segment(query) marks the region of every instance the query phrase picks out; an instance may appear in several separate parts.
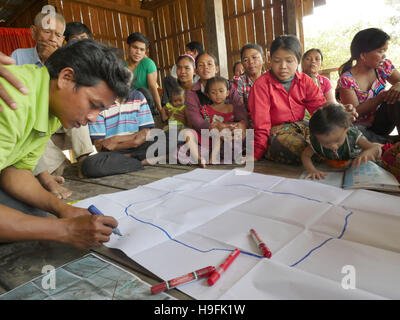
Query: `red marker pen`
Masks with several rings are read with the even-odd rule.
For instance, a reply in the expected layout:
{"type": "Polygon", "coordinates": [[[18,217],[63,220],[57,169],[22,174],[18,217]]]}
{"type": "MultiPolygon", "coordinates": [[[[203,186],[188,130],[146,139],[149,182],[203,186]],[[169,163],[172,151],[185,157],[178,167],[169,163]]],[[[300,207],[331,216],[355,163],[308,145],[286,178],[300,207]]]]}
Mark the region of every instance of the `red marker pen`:
{"type": "Polygon", "coordinates": [[[260,250],[261,250],[264,257],[269,258],[273,255],[272,254],[271,252],[265,244],[260,238],[254,229],[251,229],[250,232],[251,235],[256,244],[260,250]]]}
{"type": "Polygon", "coordinates": [[[195,280],[207,277],[212,274],[215,270],[215,267],[211,266],[205,268],[203,268],[179,277],[175,278],[171,280],[160,283],[151,287],[151,292],[152,294],[156,294],[176,287],[182,284],[183,284],[195,281],[195,280]]]}
{"type": "Polygon", "coordinates": [[[219,279],[223,272],[225,272],[227,269],[240,253],[239,249],[235,249],[227,258],[218,268],[210,277],[208,280],[208,284],[211,286],[215,284],[215,282],[219,279]]]}

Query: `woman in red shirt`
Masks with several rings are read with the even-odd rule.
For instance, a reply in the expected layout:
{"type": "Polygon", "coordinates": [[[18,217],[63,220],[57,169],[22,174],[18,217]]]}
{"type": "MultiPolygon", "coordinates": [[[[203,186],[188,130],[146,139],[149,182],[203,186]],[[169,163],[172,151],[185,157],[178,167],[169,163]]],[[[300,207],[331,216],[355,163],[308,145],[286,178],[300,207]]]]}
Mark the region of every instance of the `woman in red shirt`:
{"type": "Polygon", "coordinates": [[[258,160],[264,156],[268,159],[279,162],[290,164],[301,164],[301,154],[307,145],[308,125],[303,120],[306,108],[311,115],[327,101],[318,87],[310,77],[297,71],[298,65],[301,59],[302,51],[298,38],[292,35],[283,35],[278,37],[272,42],[270,50],[271,56],[271,70],[266,73],[256,80],[250,92],[248,105],[254,126],[254,158],[258,160]]]}

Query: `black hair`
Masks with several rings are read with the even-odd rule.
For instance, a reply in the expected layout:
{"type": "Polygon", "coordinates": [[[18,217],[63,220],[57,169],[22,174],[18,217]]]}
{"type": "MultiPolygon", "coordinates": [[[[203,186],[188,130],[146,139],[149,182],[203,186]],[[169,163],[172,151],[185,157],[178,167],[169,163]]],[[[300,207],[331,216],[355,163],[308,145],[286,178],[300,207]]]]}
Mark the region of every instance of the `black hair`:
{"type": "Polygon", "coordinates": [[[70,37],[76,35],[83,34],[81,33],[86,33],[90,39],[91,37],[92,39],[92,34],[88,27],[84,24],[79,22],[69,22],[68,24],[67,22],[66,28],[64,33],[65,39],[68,43],[70,37]]]}
{"type": "Polygon", "coordinates": [[[188,55],[181,55],[177,58],[176,63],[177,65],[181,60],[186,59],[188,59],[191,63],[193,66],[194,69],[195,67],[195,62],[194,58],[188,55]]]}
{"type": "Polygon", "coordinates": [[[341,75],[346,72],[352,68],[353,61],[358,59],[362,53],[366,53],[377,49],[382,47],[391,38],[388,34],[380,29],[376,28],[368,28],[358,32],[354,37],[352,41],[350,46],[351,56],[349,60],[342,65],[339,69],[339,74],[341,75]]]}
{"type": "Polygon", "coordinates": [[[57,50],[48,58],[45,64],[48,70],[51,79],[56,79],[61,71],[65,68],[69,67],[73,69],[77,89],[81,86],[94,86],[101,81],[105,82],[116,96],[122,99],[128,96],[129,90],[128,83],[131,77],[131,74],[128,69],[124,67],[123,63],[117,53],[117,49],[108,47],[92,39],[73,39],[57,50]]]}
{"type": "Polygon", "coordinates": [[[172,99],[172,96],[182,95],[185,96],[185,90],[180,86],[176,86],[171,90],[171,94],[170,95],[172,99]]]}
{"type": "Polygon", "coordinates": [[[196,68],[198,64],[198,62],[201,56],[206,55],[208,55],[212,57],[214,61],[215,65],[216,66],[220,65],[218,64],[218,60],[214,54],[208,52],[204,52],[200,54],[196,57],[195,62],[196,68]]]}
{"type": "Polygon", "coordinates": [[[227,90],[229,91],[229,81],[223,77],[219,76],[215,76],[215,77],[208,79],[205,88],[205,93],[208,94],[209,92],[209,90],[212,84],[220,82],[225,84],[227,90]]]}
{"type": "Polygon", "coordinates": [[[187,48],[191,51],[197,50],[198,54],[199,55],[203,53],[204,51],[203,46],[200,42],[196,41],[193,41],[187,44],[186,44],[185,48],[187,48]]]}
{"type": "Polygon", "coordinates": [[[321,57],[321,63],[323,60],[323,55],[320,49],[316,48],[312,48],[308,50],[303,54],[302,59],[301,61],[303,62],[308,55],[310,53],[314,51],[318,52],[321,57]]]}
{"type": "Polygon", "coordinates": [[[240,55],[241,59],[243,59],[243,55],[245,51],[245,50],[250,49],[254,49],[258,51],[261,55],[262,57],[264,54],[262,47],[260,45],[251,43],[248,43],[242,47],[240,51],[240,55]]]}
{"type": "Polygon", "coordinates": [[[300,63],[302,54],[302,48],[301,44],[299,40],[296,36],[292,35],[281,35],[276,38],[275,38],[271,44],[270,51],[271,58],[275,52],[280,49],[290,51],[296,56],[298,63],[300,63]]]}
{"type": "Polygon", "coordinates": [[[128,46],[132,44],[134,42],[140,42],[145,43],[146,48],[149,48],[150,44],[150,42],[147,37],[143,34],[139,32],[134,32],[128,36],[127,41],[128,46]]]}
{"type": "Polygon", "coordinates": [[[330,104],[315,111],[309,121],[310,134],[314,136],[317,135],[323,135],[328,134],[336,128],[343,128],[348,129],[351,125],[351,116],[346,110],[343,105],[339,104],[330,104]]]}
{"type": "Polygon", "coordinates": [[[233,74],[235,74],[235,73],[236,69],[235,71],[237,65],[242,64],[241,60],[239,60],[235,62],[233,66],[233,74]]]}

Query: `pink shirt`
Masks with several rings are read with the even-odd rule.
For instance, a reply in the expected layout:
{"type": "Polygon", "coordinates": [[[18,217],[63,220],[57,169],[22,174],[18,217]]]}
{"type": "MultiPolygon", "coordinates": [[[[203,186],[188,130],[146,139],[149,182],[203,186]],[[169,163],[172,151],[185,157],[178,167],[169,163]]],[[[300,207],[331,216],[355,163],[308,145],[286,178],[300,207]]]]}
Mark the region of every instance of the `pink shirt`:
{"type": "MultiPolygon", "coordinates": [[[[338,88],[353,89],[357,97],[360,104],[368,100],[377,96],[381,91],[385,89],[386,84],[387,80],[391,75],[395,69],[391,61],[386,58],[384,62],[380,68],[376,69],[376,79],[372,84],[370,89],[366,91],[362,91],[359,87],[357,82],[350,71],[348,71],[341,75],[340,79],[338,81],[338,88]]],[[[360,122],[372,125],[375,117],[376,110],[368,114],[357,117],[357,122],[360,122]]]]}
{"type": "MultiPolygon", "coordinates": [[[[190,91],[186,93],[185,103],[187,112],[191,122],[192,128],[198,131],[202,129],[210,129],[210,123],[204,119],[200,111],[201,109],[201,104],[196,91],[201,90],[201,82],[199,81],[194,84],[194,85],[190,91]]],[[[230,89],[230,93],[228,97],[229,103],[234,104],[234,120],[239,121],[244,120],[248,123],[248,115],[246,109],[241,101],[235,88],[231,87],[230,89]]],[[[210,104],[210,100],[207,102],[202,105],[210,104]]]]}
{"type": "Polygon", "coordinates": [[[320,88],[322,92],[324,95],[333,88],[332,87],[330,80],[326,77],[318,74],[317,77],[318,80],[320,84],[320,88]]]}

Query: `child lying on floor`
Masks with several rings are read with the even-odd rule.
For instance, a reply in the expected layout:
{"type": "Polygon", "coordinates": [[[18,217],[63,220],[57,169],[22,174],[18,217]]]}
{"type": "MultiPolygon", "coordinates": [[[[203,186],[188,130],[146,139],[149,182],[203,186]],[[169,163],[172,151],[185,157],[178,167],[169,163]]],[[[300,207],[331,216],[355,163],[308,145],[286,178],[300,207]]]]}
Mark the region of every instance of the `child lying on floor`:
{"type": "Polygon", "coordinates": [[[308,174],[305,178],[320,179],[324,179],[327,174],[317,169],[314,165],[311,158],[315,153],[327,161],[334,166],[343,166],[352,159],[352,167],[357,166],[370,160],[373,161],[379,160],[382,154],[382,145],[377,143],[372,143],[363,137],[360,131],[355,127],[351,126],[351,116],[341,104],[332,104],[321,108],[316,111],[311,118],[309,123],[310,137],[310,143],[303,152],[301,157],[303,165],[308,174]]]}

